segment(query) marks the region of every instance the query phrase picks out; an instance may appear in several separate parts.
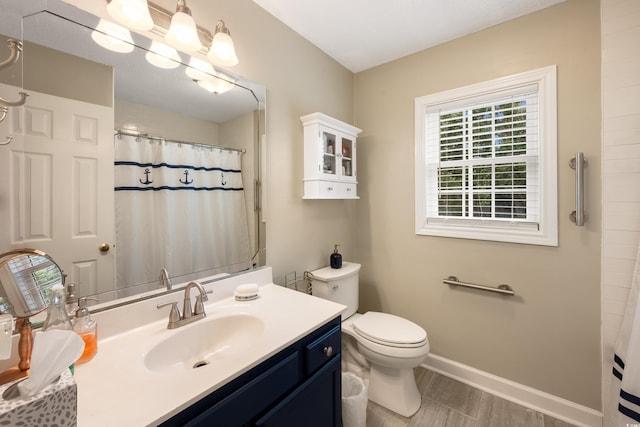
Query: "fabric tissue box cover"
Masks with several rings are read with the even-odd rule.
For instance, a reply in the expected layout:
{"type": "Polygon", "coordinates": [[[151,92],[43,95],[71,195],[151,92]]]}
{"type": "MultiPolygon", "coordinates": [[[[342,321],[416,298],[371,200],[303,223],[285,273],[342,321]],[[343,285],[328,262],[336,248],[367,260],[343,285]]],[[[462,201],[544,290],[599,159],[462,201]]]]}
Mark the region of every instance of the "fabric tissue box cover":
{"type": "MultiPolygon", "coordinates": [[[[46,387],[40,392],[31,396],[19,396],[13,399],[0,398],[0,426],[31,426],[48,427],[53,426],[64,427],[77,425],[77,387],[74,379],[69,370],[65,370],[61,375],[58,381],[46,387]]],[[[0,396],[10,387],[18,381],[0,386],[0,396]]]]}

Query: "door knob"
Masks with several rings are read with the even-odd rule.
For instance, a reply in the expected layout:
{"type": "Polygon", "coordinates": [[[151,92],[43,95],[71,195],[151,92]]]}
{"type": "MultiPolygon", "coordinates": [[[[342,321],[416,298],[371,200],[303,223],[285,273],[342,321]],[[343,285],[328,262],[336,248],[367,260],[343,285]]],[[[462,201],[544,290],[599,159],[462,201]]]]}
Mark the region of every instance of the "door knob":
{"type": "Polygon", "coordinates": [[[101,252],[108,252],[110,248],[109,244],[105,243],[101,244],[100,244],[98,248],[101,252]]]}

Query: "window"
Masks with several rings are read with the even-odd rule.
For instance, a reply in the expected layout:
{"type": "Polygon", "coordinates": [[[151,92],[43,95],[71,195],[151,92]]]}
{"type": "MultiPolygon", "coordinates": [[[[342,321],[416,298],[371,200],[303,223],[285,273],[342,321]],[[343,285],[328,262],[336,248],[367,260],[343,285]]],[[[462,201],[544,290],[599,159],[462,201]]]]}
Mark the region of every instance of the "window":
{"type": "Polygon", "coordinates": [[[552,66],[483,83],[421,97],[415,99],[416,129],[416,234],[557,246],[556,67],[552,66]]]}
{"type": "Polygon", "coordinates": [[[56,284],[62,283],[62,278],[59,268],[51,260],[39,255],[26,255],[12,258],[8,263],[10,270],[22,297],[23,304],[27,306],[22,308],[27,311],[33,311],[48,304],[52,286],[56,284]]]}

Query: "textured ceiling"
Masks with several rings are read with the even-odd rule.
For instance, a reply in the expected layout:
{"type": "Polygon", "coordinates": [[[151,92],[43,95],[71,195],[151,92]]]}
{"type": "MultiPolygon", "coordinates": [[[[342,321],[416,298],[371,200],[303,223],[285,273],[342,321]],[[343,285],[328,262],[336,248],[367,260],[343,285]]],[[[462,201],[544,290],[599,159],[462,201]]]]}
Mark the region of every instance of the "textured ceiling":
{"type": "Polygon", "coordinates": [[[565,0],[274,0],[252,0],[257,4],[353,72],[358,72],[515,18],[560,3],[565,0]]]}

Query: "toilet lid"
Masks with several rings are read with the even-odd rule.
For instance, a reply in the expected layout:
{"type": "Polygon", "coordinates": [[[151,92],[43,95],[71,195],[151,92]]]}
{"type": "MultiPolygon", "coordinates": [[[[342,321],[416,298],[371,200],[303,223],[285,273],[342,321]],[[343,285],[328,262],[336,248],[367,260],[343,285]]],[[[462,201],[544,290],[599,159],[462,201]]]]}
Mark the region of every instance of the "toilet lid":
{"type": "Polygon", "coordinates": [[[398,347],[417,347],[423,344],[427,338],[426,331],[416,324],[406,319],[391,314],[376,312],[367,312],[353,322],[353,327],[356,332],[365,338],[380,344],[398,347]]]}

